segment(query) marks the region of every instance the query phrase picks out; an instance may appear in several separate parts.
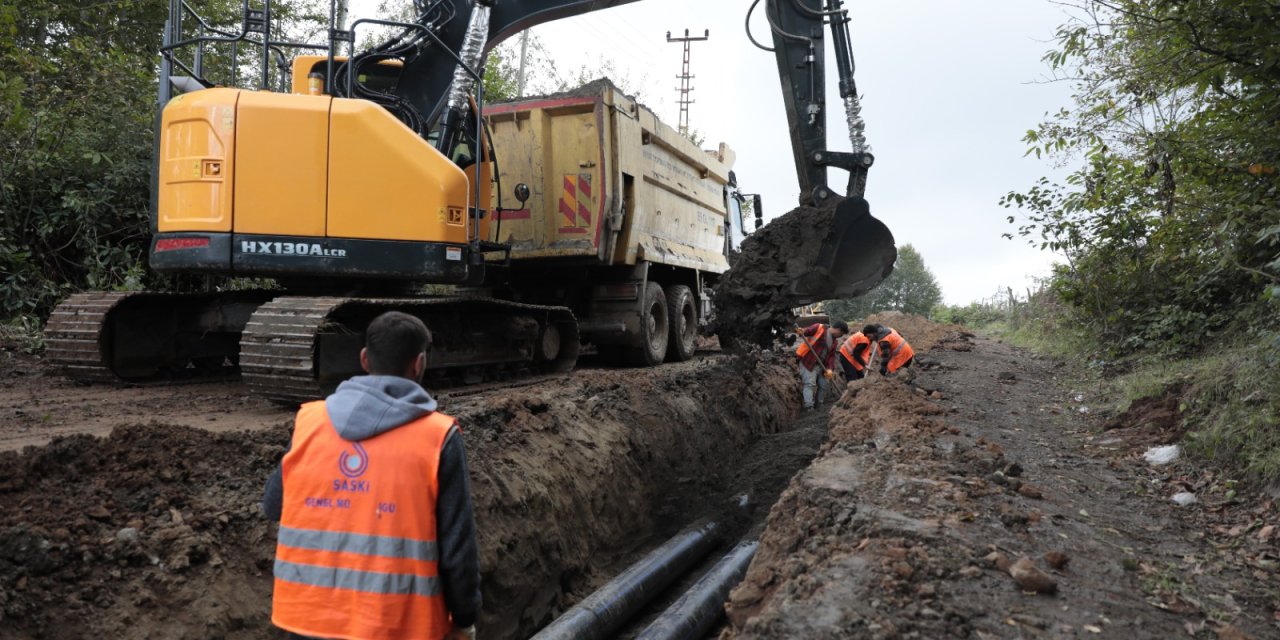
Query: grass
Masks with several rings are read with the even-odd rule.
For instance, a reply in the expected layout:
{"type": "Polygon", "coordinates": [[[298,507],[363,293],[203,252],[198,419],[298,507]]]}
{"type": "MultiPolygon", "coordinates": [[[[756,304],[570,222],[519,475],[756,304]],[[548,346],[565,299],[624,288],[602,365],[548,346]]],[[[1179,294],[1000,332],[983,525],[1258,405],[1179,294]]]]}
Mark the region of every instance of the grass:
{"type": "Polygon", "coordinates": [[[1260,307],[1238,319],[1236,326],[1213,339],[1200,353],[1191,356],[1139,355],[1114,364],[1088,360],[1095,351],[1081,332],[1054,322],[1012,322],[1000,319],[977,328],[983,332],[1038,353],[1063,359],[1069,365],[1063,373],[1077,386],[1096,388],[1118,414],[1139,400],[1176,394],[1187,431],[1183,444],[1189,455],[1221,470],[1228,477],[1240,478],[1274,492],[1280,490],[1280,325],[1274,318],[1274,311],[1260,307]],[[1108,367],[1124,372],[1117,375],[1102,375],[1108,367]]]}
{"type": "Polygon", "coordinates": [[[45,345],[42,327],[38,318],[34,316],[22,315],[0,323],[0,348],[30,354],[41,353],[44,349],[45,345]]]}
{"type": "Polygon", "coordinates": [[[1075,332],[1061,330],[1056,327],[1047,327],[1030,322],[1021,322],[1013,323],[1006,320],[999,320],[975,328],[988,335],[1002,339],[1009,343],[1041,354],[1063,359],[1078,359],[1080,354],[1087,353],[1092,350],[1086,340],[1075,332]]]}
{"type": "Polygon", "coordinates": [[[1189,452],[1212,462],[1242,471],[1245,477],[1273,488],[1280,488],[1280,334],[1274,333],[1263,344],[1253,343],[1252,348],[1236,350],[1237,360],[1217,374],[1204,373],[1188,392],[1189,401],[1187,447],[1189,452]]]}
{"type": "Polygon", "coordinates": [[[1180,393],[1179,408],[1188,431],[1183,443],[1189,454],[1221,469],[1229,475],[1240,477],[1265,487],[1280,487],[1280,332],[1273,330],[1238,331],[1233,338],[1223,338],[1210,345],[1201,355],[1172,359],[1154,357],[1135,360],[1132,371],[1103,383],[1108,396],[1115,399],[1120,412],[1139,399],[1180,393]]]}

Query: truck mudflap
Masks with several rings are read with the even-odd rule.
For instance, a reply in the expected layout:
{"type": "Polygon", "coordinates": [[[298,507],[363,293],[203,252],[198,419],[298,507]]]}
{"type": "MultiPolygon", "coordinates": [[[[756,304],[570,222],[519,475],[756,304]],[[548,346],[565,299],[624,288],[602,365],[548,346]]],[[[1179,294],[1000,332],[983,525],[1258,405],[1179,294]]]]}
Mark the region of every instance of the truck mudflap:
{"type": "Polygon", "coordinates": [[[192,382],[234,378],[239,375],[239,337],[253,310],[276,295],[269,291],[239,291],[207,294],[181,294],[154,292],[86,292],[72,295],[54,309],[45,328],[46,354],[51,363],[70,379],[83,382],[122,382],[134,384],[192,382]]]}
{"type": "Polygon", "coordinates": [[[242,374],[252,393],[282,404],[295,404],[325,397],[343,380],[363,373],[358,360],[366,326],[383,311],[402,311],[422,319],[433,335],[424,382],[429,388],[459,384],[473,384],[535,374],[569,372],[576,364],[580,346],[577,322],[569,308],[518,303],[488,298],[453,297],[437,298],[357,298],[292,296],[279,298],[259,308],[247,324],[240,347],[242,374]]]}

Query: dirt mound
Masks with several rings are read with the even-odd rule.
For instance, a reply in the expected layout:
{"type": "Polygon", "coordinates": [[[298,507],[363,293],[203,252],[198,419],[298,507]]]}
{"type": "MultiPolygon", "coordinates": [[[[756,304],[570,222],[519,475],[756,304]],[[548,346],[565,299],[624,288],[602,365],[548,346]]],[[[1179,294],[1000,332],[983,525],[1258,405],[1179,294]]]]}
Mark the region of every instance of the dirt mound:
{"type": "MultiPolygon", "coordinates": [[[[737,462],[755,441],[792,423],[800,408],[791,370],[773,361],[719,355],[649,370],[581,370],[551,382],[445,399],[442,409],[458,417],[463,427],[472,477],[481,552],[485,604],[479,626],[487,639],[525,637],[566,606],[612,576],[617,558],[705,513],[737,462]]],[[[269,619],[275,528],[261,517],[259,503],[264,480],[279,461],[289,436],[286,428],[228,434],[156,424],[118,428],[104,439],[82,435],[60,438],[46,446],[0,454],[0,613],[0,638],[162,637],[167,638],[275,638],[269,619]]]]}
{"type": "Polygon", "coordinates": [[[86,638],[91,636],[188,638],[227,637],[265,637],[268,621],[262,605],[269,600],[274,539],[257,503],[265,477],[279,460],[288,436],[283,432],[211,433],[195,429],[152,424],[119,427],[105,440],[83,435],[57,438],[47,446],[0,454],[0,499],[5,505],[0,520],[0,637],[86,638]]]}
{"type": "Polygon", "coordinates": [[[795,476],[771,512],[760,547],[743,583],[733,591],[728,608],[731,622],[722,639],[1113,637],[1117,638],[1226,637],[1273,637],[1275,633],[1275,510],[1269,501],[1241,514],[1234,528],[1207,526],[1205,515],[1229,507],[1223,503],[1197,508],[1176,507],[1168,498],[1176,491],[1207,491],[1170,481],[1168,467],[1153,468],[1138,459],[1091,454],[1097,426],[1088,414],[1060,410],[1071,396],[1054,382],[1055,363],[989,340],[976,339],[971,352],[933,350],[928,356],[939,364],[920,372],[913,385],[876,377],[851,387],[831,413],[830,438],[812,464],[795,476]]]}
{"type": "Polygon", "coordinates": [[[859,322],[849,322],[851,330],[860,330],[863,325],[875,323],[895,329],[907,339],[917,353],[922,353],[933,349],[940,344],[958,344],[966,342],[966,337],[972,337],[972,333],[967,332],[957,325],[938,323],[921,316],[894,311],[887,311],[871,315],[859,322]]]}
{"type": "Polygon", "coordinates": [[[867,384],[852,387],[832,411],[830,440],[810,467],[796,476],[771,512],[760,549],[743,583],[732,594],[728,611],[736,632],[728,637],[810,638],[867,637],[893,636],[910,630],[928,638],[967,637],[966,633],[944,614],[922,612],[930,604],[914,597],[922,586],[965,567],[970,557],[951,558],[932,549],[959,521],[946,513],[995,487],[968,486],[958,478],[946,478],[955,467],[975,467],[986,473],[999,469],[1002,461],[998,447],[967,447],[949,464],[917,452],[932,450],[933,441],[945,441],[952,435],[941,417],[946,411],[907,386],[888,379],[870,379],[867,384]],[[838,618],[845,635],[832,635],[829,624],[838,618]],[[934,474],[920,474],[921,465],[930,465],[934,474]]]}
{"type": "Polygon", "coordinates": [[[1162,395],[1141,398],[1132,402],[1126,410],[1106,420],[1103,426],[1104,430],[1113,432],[1138,446],[1150,446],[1154,444],[1171,444],[1179,441],[1186,432],[1183,416],[1180,410],[1183,387],[1173,387],[1162,395]]]}

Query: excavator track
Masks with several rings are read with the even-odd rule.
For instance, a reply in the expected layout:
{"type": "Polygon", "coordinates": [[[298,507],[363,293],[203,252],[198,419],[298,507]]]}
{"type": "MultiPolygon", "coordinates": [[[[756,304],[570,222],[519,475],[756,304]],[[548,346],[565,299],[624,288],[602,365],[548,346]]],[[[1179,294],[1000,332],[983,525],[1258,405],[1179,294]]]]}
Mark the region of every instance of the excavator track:
{"type": "Polygon", "coordinates": [[[111,369],[102,347],[104,321],[109,312],[129,293],[115,292],[91,292],[72,295],[55,309],[50,316],[45,329],[46,357],[69,378],[76,381],[100,383],[113,382],[119,380],[111,369]]]}
{"type": "Polygon", "coordinates": [[[346,299],[334,297],[290,297],[273,301],[258,309],[250,320],[241,339],[242,378],[253,394],[280,403],[301,402],[319,397],[321,387],[316,375],[316,339],[329,311],[342,303],[346,299]]]}
{"type": "Polygon", "coordinates": [[[238,354],[238,336],[253,309],[274,295],[264,290],[205,294],[178,294],[154,292],[91,292],[74,294],[53,310],[45,330],[48,359],[71,380],[92,383],[165,384],[233,379],[239,375],[238,354]]]}
{"type": "Polygon", "coordinates": [[[422,318],[434,336],[425,379],[431,388],[572,370],[580,347],[576,321],[568,308],[534,305],[484,298],[358,298],[289,296],[279,298],[259,307],[246,326],[240,345],[241,374],[253,394],[287,405],[322,398],[346,378],[360,374],[358,352],[363,345],[365,327],[376,316],[392,309],[422,318]]]}

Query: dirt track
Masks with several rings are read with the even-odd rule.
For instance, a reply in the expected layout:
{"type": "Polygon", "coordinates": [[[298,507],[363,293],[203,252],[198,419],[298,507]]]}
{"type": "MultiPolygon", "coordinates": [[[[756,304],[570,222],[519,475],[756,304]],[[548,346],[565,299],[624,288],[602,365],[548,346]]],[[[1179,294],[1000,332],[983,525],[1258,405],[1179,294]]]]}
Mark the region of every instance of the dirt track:
{"type": "MultiPolygon", "coordinates": [[[[756,523],[735,522],[734,532],[761,537],[762,546],[746,582],[732,594],[730,638],[848,638],[1190,637],[1227,639],[1280,637],[1276,505],[1256,498],[1224,500],[1184,461],[1156,469],[1138,459],[1147,446],[1171,441],[1169,407],[1155,400],[1108,419],[1080,412],[1075,392],[1059,386],[1055,364],[989,340],[958,339],[953,331],[912,318],[877,318],[898,328],[923,350],[916,384],[934,397],[892,379],[857,383],[828,418],[820,412],[799,419],[795,375],[778,361],[715,356],[652,370],[587,369],[525,387],[446,393],[443,408],[461,419],[471,460],[484,574],[483,638],[523,638],[660,540],[696,517],[724,510],[729,497],[746,490],[761,507],[756,523]],[[1024,556],[1056,584],[1054,595],[1027,594],[1002,567],[1024,556]],[[1202,492],[1201,504],[1177,508],[1167,498],[1184,488],[1202,492]],[[1067,563],[1054,569],[1046,557],[1059,551],[1067,563]],[[766,524],[762,516],[788,481],[766,524]]],[[[42,374],[38,361],[20,358],[0,362],[0,450],[35,444],[24,452],[0,452],[0,638],[154,637],[255,639],[276,637],[268,622],[274,531],[257,505],[264,477],[280,460],[292,414],[248,397],[237,383],[118,390],[77,386],[42,374]]]]}
{"type": "Polygon", "coordinates": [[[1205,492],[1197,506],[1177,507],[1169,499],[1193,470],[1186,466],[1152,468],[1137,457],[1149,446],[1168,439],[1113,421],[1107,433],[1068,389],[1057,386],[1055,364],[989,339],[951,343],[921,359],[927,369],[914,381],[934,398],[897,381],[875,379],[846,395],[831,414],[830,440],[812,466],[796,476],[770,515],[761,548],[744,582],[732,595],[730,610],[735,629],[723,638],[1008,638],[1043,637],[1162,638],[1187,637],[1230,639],[1280,637],[1280,587],[1274,526],[1279,519],[1274,503],[1262,497],[1235,502],[1205,492]]]}
{"type": "Polygon", "coordinates": [[[80,433],[105,436],[117,425],[153,421],[169,425],[180,425],[216,431],[286,427],[291,419],[291,413],[269,403],[249,396],[245,386],[237,382],[199,384],[176,387],[159,386],[123,388],[81,385],[48,371],[41,360],[0,352],[0,415],[4,420],[0,433],[0,451],[21,449],[26,446],[46,444],[56,436],[80,433]]]}

